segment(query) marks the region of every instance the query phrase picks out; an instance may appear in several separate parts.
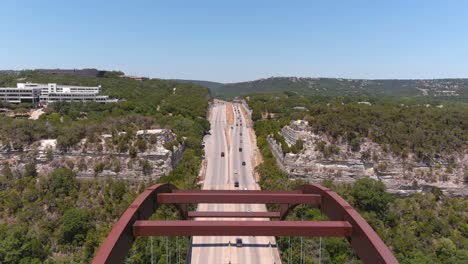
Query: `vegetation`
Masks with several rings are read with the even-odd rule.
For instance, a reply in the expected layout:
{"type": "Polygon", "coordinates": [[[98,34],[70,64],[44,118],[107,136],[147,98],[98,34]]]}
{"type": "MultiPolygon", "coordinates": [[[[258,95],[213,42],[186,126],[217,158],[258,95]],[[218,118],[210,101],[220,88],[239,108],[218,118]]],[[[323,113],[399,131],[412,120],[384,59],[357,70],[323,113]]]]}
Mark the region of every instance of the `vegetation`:
{"type": "MultiPolygon", "coordinates": [[[[37,120],[14,119],[0,116],[0,148],[21,151],[40,139],[57,138],[57,146],[62,152],[72,149],[85,137],[90,144],[96,143],[101,134],[112,134],[105,146],[135,156],[137,152],[146,150],[146,141],[134,136],[137,129],[168,128],[177,134],[177,140],[166,145],[171,149],[177,143],[185,143],[185,150],[177,168],[166,177],[159,178],[158,182],[170,182],[181,188],[196,189],[196,181],[203,151],[201,141],[205,131],[209,129],[209,122],[205,119],[208,102],[208,89],[200,86],[153,79],[140,81],[120,78],[118,73],[106,74],[102,77],[84,77],[68,75],[47,75],[28,70],[16,76],[0,76],[0,86],[15,86],[17,77],[30,82],[47,83],[51,82],[74,85],[103,85],[103,93],[123,100],[117,103],[102,104],[96,103],[55,103],[48,106],[46,113],[37,120]]],[[[64,162],[59,168],[46,175],[38,174],[33,157],[21,174],[11,169],[9,164],[1,164],[0,177],[0,263],[89,263],[100,245],[111,229],[113,224],[139,193],[154,182],[136,186],[133,182],[109,179],[102,174],[106,165],[98,161],[93,169],[96,175],[104,176],[90,181],[79,181],[71,168],[75,165],[64,162]]],[[[150,244],[156,256],[166,255],[172,259],[176,258],[176,246],[170,246],[166,252],[164,241],[141,238],[137,241],[128,258],[133,263],[148,263],[151,253],[150,244]]],[[[161,219],[176,217],[177,213],[170,208],[161,207],[153,217],[161,219]]],[[[111,160],[109,166],[117,174],[123,166],[117,159],[111,160]]],[[[144,174],[149,174],[153,168],[148,162],[140,161],[144,174]]],[[[86,163],[78,162],[77,169],[85,169],[86,163]]],[[[103,151],[103,146],[98,144],[97,151],[103,151]]],[[[153,145],[156,139],[150,136],[149,140],[153,145]]],[[[169,244],[174,245],[176,241],[168,240],[169,244]]]]}
{"type": "MultiPolygon", "coordinates": [[[[387,193],[384,184],[364,177],[352,184],[337,184],[333,182],[324,182],[323,184],[335,191],[357,209],[395,254],[400,263],[464,263],[468,257],[468,228],[468,202],[465,198],[449,197],[443,195],[437,190],[432,193],[420,194],[405,198],[395,198],[387,193]]],[[[383,129],[378,130],[385,134],[380,137],[383,142],[394,140],[398,146],[409,148],[423,147],[419,143],[400,141],[404,137],[412,138],[408,130],[421,129],[424,137],[434,143],[438,133],[451,134],[450,138],[459,143],[444,141],[439,145],[425,146],[424,151],[433,154],[435,149],[448,152],[459,150],[460,146],[455,144],[466,142],[466,112],[453,108],[443,110],[423,107],[409,108],[410,113],[404,113],[397,108],[387,105],[372,107],[353,104],[348,106],[335,103],[327,107],[325,102],[312,102],[304,98],[277,97],[270,101],[269,96],[250,96],[250,104],[253,105],[254,115],[259,116],[258,112],[266,112],[282,113],[275,119],[256,120],[254,127],[257,135],[257,144],[265,161],[256,168],[260,175],[260,184],[263,189],[277,190],[292,189],[305,182],[298,180],[290,181],[288,175],[279,168],[266,140],[268,135],[276,135],[282,126],[292,119],[305,117],[313,113],[313,119],[309,119],[316,124],[323,124],[320,132],[345,138],[349,134],[358,132],[357,136],[368,136],[364,131],[360,134],[359,126],[369,126],[369,121],[375,129],[384,127],[389,129],[396,120],[412,124],[396,135],[387,132],[383,129]],[[295,112],[286,106],[291,104],[290,100],[303,100],[311,112],[295,112]],[[345,121],[349,111],[354,113],[352,117],[363,120],[345,121]],[[372,114],[380,116],[382,120],[372,119],[372,114]],[[453,134],[443,124],[456,131],[462,131],[453,134]],[[417,115],[412,118],[410,114],[417,115]]],[[[295,238],[281,237],[277,241],[283,260],[298,264],[302,258],[307,263],[317,263],[320,253],[323,263],[359,263],[347,240],[335,238],[319,239],[321,238],[295,238]],[[307,254],[301,256],[301,247],[307,254]]],[[[294,209],[288,219],[293,220],[326,220],[318,209],[305,206],[301,206],[294,209]]],[[[284,139],[275,136],[282,146],[284,139]]],[[[392,128],[392,133],[397,132],[392,128]]],[[[323,145],[324,150],[328,146],[323,145]]]]}
{"type": "Polygon", "coordinates": [[[213,94],[219,97],[231,98],[235,96],[243,96],[250,95],[254,93],[263,93],[267,94],[284,92],[291,95],[316,96],[353,96],[362,95],[376,97],[391,97],[430,98],[441,98],[453,100],[464,101],[468,100],[468,79],[447,79],[425,80],[371,80],[324,78],[307,78],[285,77],[272,77],[253,81],[234,83],[210,85],[213,94]],[[447,97],[443,96],[443,90],[450,90],[455,92],[458,96],[447,97]],[[424,93],[421,89],[425,89],[424,93]]]}
{"type": "MultiPolygon", "coordinates": [[[[417,101],[377,99],[367,99],[372,105],[356,103],[364,98],[310,98],[285,93],[270,95],[254,95],[249,97],[249,105],[253,108],[255,120],[262,120],[262,115],[273,113],[275,118],[268,118],[261,122],[272,123],[266,127],[275,127],[275,129],[263,131],[263,126],[258,128],[261,135],[271,133],[282,146],[285,152],[289,152],[284,140],[277,133],[281,128],[292,120],[301,119],[307,120],[315,133],[324,134],[330,138],[332,143],[347,142],[353,151],[359,151],[361,138],[365,137],[384,146],[384,149],[405,158],[412,152],[420,160],[429,164],[434,159],[442,155],[447,156],[468,148],[468,107],[462,104],[446,102],[433,102],[431,107],[427,107],[425,103],[417,101]],[[293,110],[293,106],[304,106],[308,111],[293,110]],[[442,104],[442,108],[434,106],[442,104]]],[[[323,153],[333,154],[336,150],[332,145],[326,148],[324,144],[321,149],[323,153]]]]}

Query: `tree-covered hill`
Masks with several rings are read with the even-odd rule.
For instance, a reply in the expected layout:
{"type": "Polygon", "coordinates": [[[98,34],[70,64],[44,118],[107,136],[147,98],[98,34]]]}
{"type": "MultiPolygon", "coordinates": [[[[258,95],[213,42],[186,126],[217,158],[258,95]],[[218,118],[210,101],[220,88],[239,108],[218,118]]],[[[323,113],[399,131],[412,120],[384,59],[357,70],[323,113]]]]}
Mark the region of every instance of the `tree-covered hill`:
{"type": "Polygon", "coordinates": [[[423,80],[374,80],[352,79],[326,78],[309,78],[287,77],[273,77],[251,81],[226,84],[212,89],[212,93],[216,96],[224,97],[228,98],[236,96],[242,96],[254,93],[262,93],[281,92],[286,91],[307,96],[360,96],[364,95],[371,96],[414,97],[439,97],[456,98],[464,100],[468,100],[468,79],[445,79],[423,80]]]}
{"type": "MultiPolygon", "coordinates": [[[[426,107],[416,103],[411,107],[401,106],[402,101],[372,99],[373,106],[357,104],[354,98],[317,98],[312,100],[302,96],[281,93],[250,96],[248,101],[253,110],[254,127],[257,137],[257,144],[263,156],[263,163],[255,168],[260,176],[260,187],[267,190],[280,190],[293,189],[297,186],[305,183],[303,179],[291,180],[290,176],[279,167],[267,141],[267,137],[280,131],[281,127],[294,119],[309,119],[311,125],[317,130],[328,135],[346,140],[353,140],[355,136],[360,137],[367,133],[369,126],[382,132],[375,140],[391,146],[387,151],[418,150],[422,154],[430,156],[439,151],[447,153],[465,151],[468,134],[467,109],[458,104],[448,105],[444,108],[426,107]],[[294,111],[293,106],[305,106],[309,111],[294,111]],[[261,116],[263,112],[271,114],[261,116]]],[[[467,199],[463,197],[454,197],[444,196],[441,191],[436,189],[429,193],[416,194],[409,197],[394,197],[387,193],[385,185],[381,182],[367,178],[357,179],[354,184],[334,182],[330,179],[322,183],[336,192],[357,209],[393,252],[401,264],[420,263],[465,263],[468,256],[468,226],[467,199]]],[[[318,263],[320,257],[324,263],[361,263],[352,250],[347,240],[339,238],[294,238],[280,237],[277,241],[284,262],[298,263],[305,258],[306,263],[318,263]]],[[[319,209],[306,206],[299,206],[292,211],[287,220],[326,220],[319,209]]]]}
{"type": "MultiPolygon", "coordinates": [[[[17,151],[30,147],[33,142],[42,139],[57,138],[57,144],[63,147],[72,147],[83,139],[93,143],[102,134],[117,134],[124,131],[129,135],[140,129],[167,128],[176,133],[177,141],[185,143],[185,151],[177,166],[169,175],[160,178],[159,182],[170,182],[184,189],[196,188],[196,179],[201,163],[203,150],[201,146],[201,141],[205,131],[209,129],[209,123],[206,119],[209,92],[206,87],[163,80],[146,80],[140,81],[119,77],[119,72],[108,72],[102,77],[86,77],[70,75],[47,75],[32,71],[24,71],[16,75],[0,75],[0,87],[16,86],[16,82],[58,83],[66,85],[102,85],[104,94],[121,99],[118,103],[55,103],[50,105],[38,120],[20,119],[0,116],[0,147],[4,150],[12,146],[17,151]]],[[[90,263],[97,249],[116,221],[137,195],[153,182],[136,184],[128,180],[114,180],[102,175],[101,179],[89,180],[78,180],[73,169],[74,165],[64,162],[49,174],[43,175],[37,171],[33,156],[21,171],[12,170],[8,164],[0,163],[0,263],[90,263]]],[[[148,263],[150,255],[148,249],[149,239],[139,239],[129,257],[132,263],[148,263]]],[[[118,145],[123,144],[125,151],[140,151],[132,147],[130,137],[119,137],[118,145]]],[[[173,211],[165,209],[154,217],[170,218],[173,211]]],[[[164,245],[161,241],[155,240],[155,250],[160,256],[164,245]]],[[[2,104],[1,107],[28,108],[27,104],[17,106],[2,104]]],[[[172,248],[168,254],[176,254],[172,248]]],[[[29,155],[25,150],[23,156],[29,155]]]]}

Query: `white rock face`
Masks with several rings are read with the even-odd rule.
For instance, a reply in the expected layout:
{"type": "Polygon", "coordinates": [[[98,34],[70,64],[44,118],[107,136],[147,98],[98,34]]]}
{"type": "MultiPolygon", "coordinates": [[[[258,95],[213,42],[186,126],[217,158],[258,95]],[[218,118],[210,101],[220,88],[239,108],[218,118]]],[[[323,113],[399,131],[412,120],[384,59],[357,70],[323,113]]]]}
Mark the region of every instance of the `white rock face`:
{"type": "Polygon", "coordinates": [[[333,154],[326,157],[322,151],[318,150],[318,144],[332,145],[325,135],[314,134],[306,121],[293,121],[290,125],[282,128],[281,133],[288,145],[293,145],[299,139],[304,140],[304,149],[300,154],[283,153],[280,146],[272,137],[268,138],[271,149],[281,168],[289,174],[291,178],[300,178],[315,183],[319,183],[326,179],[331,179],[342,182],[352,182],[362,177],[369,177],[380,180],[385,183],[390,192],[404,195],[413,192],[429,190],[435,187],[442,189],[446,193],[454,195],[468,196],[468,189],[464,182],[464,174],[468,169],[468,153],[457,155],[453,165],[449,166],[449,162],[441,156],[430,165],[417,161],[414,155],[409,154],[408,158],[404,159],[389,152],[384,152],[382,146],[367,139],[363,139],[360,143],[360,150],[355,152],[351,150],[351,146],[344,142],[334,144],[339,150],[339,154],[333,154]]]}
{"type": "Polygon", "coordinates": [[[61,167],[68,167],[74,170],[79,178],[90,178],[111,176],[117,178],[146,180],[149,179],[156,179],[161,176],[169,174],[178,163],[183,153],[185,147],[181,144],[173,144],[170,150],[163,147],[168,143],[174,142],[177,137],[173,132],[167,129],[153,129],[151,130],[140,130],[136,132],[134,138],[129,140],[129,147],[133,146],[137,151],[135,156],[131,157],[129,151],[119,152],[117,147],[112,141],[114,136],[117,137],[127,134],[124,132],[116,133],[116,135],[106,134],[101,135],[100,139],[95,143],[88,143],[85,138],[75,147],[65,152],[60,152],[56,147],[58,142],[54,139],[42,140],[34,144],[31,148],[20,151],[0,151],[0,170],[4,162],[8,162],[13,169],[20,175],[23,169],[25,164],[29,162],[31,158],[35,158],[37,163],[37,169],[39,173],[46,174],[55,169],[61,167]],[[144,151],[138,150],[136,143],[138,137],[146,142],[146,148],[144,151]],[[102,171],[96,172],[96,166],[103,166],[102,171]]]}

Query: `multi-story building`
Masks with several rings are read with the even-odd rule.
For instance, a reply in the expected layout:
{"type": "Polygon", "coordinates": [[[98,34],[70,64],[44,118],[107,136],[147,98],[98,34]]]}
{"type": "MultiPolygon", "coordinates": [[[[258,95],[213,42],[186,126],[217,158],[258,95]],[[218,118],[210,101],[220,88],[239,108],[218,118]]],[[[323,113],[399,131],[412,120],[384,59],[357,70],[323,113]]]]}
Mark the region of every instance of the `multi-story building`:
{"type": "Polygon", "coordinates": [[[54,102],[58,101],[77,102],[117,102],[117,99],[112,99],[105,95],[99,95],[102,90],[101,86],[93,86],[89,87],[85,86],[79,86],[61,85],[54,83],[43,84],[31,83],[17,83],[17,87],[0,88],[0,100],[2,100],[11,103],[17,103],[28,102],[32,103],[41,102],[54,102]]]}
{"type": "Polygon", "coordinates": [[[26,87],[22,86],[24,87],[8,87],[0,88],[0,101],[5,101],[9,103],[31,103],[35,104],[39,102],[40,100],[41,92],[41,88],[33,87],[26,87]]]}
{"type": "Polygon", "coordinates": [[[310,129],[308,125],[308,121],[302,120],[295,120],[297,121],[292,121],[289,126],[284,126],[281,131],[281,134],[284,138],[286,142],[289,146],[296,144],[297,140],[302,139],[300,140],[305,140],[310,134],[310,129]]]}

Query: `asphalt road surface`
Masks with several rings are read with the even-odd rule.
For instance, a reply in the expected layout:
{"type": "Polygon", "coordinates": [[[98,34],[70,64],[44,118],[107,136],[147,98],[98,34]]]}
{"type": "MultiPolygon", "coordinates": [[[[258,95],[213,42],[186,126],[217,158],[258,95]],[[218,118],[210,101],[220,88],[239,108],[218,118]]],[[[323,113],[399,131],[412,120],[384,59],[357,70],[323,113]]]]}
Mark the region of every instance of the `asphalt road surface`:
{"type": "MultiPolygon", "coordinates": [[[[213,105],[210,118],[211,126],[211,135],[205,136],[205,152],[207,163],[206,175],[203,184],[203,189],[223,189],[256,190],[260,189],[254,178],[253,169],[253,148],[250,138],[249,130],[246,126],[245,117],[240,109],[241,104],[233,104],[234,120],[234,125],[230,126],[227,122],[226,109],[227,105],[223,102],[218,102],[213,105]],[[233,186],[237,180],[239,187],[233,186]],[[222,152],[226,153],[224,157],[220,157],[222,152]],[[228,138],[230,143],[228,147],[228,138]]],[[[218,264],[236,263],[240,264],[281,263],[274,237],[243,236],[235,237],[230,236],[216,237],[199,237],[192,238],[191,254],[189,254],[187,263],[205,264],[209,263],[218,264]],[[242,247],[237,247],[235,241],[242,238],[242,247]]],[[[245,212],[249,211],[256,212],[266,211],[266,206],[262,204],[199,204],[197,211],[232,211],[245,212]]],[[[266,218],[244,219],[240,218],[200,218],[196,220],[247,220],[270,221],[266,218]]]]}

